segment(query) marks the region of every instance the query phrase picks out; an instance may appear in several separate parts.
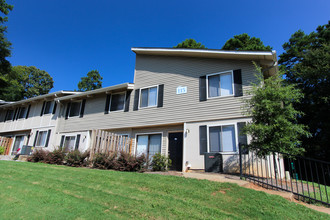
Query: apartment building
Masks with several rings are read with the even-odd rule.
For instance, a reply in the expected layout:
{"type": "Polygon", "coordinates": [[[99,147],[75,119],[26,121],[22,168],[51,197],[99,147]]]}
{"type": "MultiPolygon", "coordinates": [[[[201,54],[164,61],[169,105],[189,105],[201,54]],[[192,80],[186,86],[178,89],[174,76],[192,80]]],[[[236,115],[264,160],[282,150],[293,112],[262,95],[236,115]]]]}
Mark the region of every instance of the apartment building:
{"type": "MultiPolygon", "coordinates": [[[[117,85],[81,93],[60,96],[54,99],[58,107],[58,114],[56,118],[56,135],[50,142],[54,146],[63,146],[73,149],[85,150],[89,148],[92,129],[100,129],[127,136],[133,139],[133,151],[137,154],[144,153],[150,157],[159,152],[169,156],[172,160],[172,169],[176,170],[195,169],[204,169],[204,153],[209,152],[219,152],[223,158],[225,171],[237,168],[239,144],[246,144],[249,140],[245,135],[241,135],[240,130],[251,119],[242,114],[242,99],[247,98],[246,92],[256,80],[256,71],[252,61],[263,67],[265,77],[274,74],[276,70],[276,52],[254,51],[231,51],[200,49],[154,48],[131,48],[136,55],[134,82],[117,85]]],[[[30,144],[35,141],[32,137],[30,144]]]]}

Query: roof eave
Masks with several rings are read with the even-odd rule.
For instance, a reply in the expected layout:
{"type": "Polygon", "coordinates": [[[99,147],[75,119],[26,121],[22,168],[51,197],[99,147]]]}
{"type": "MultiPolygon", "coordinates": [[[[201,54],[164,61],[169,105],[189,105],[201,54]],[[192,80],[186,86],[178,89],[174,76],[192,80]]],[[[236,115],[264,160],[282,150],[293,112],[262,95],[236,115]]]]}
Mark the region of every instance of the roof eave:
{"type": "Polygon", "coordinates": [[[228,59],[249,60],[263,60],[276,61],[276,50],[270,51],[235,51],[207,49],[198,49],[176,48],[152,48],[134,47],[130,49],[137,54],[152,55],[175,56],[197,57],[212,58],[228,59]]]}
{"type": "Polygon", "coordinates": [[[36,102],[42,100],[47,100],[52,97],[55,98],[59,95],[67,95],[80,93],[81,92],[77,92],[67,91],[62,90],[60,91],[59,91],[51,93],[38,96],[23,100],[18,101],[11,103],[3,105],[0,106],[0,108],[8,108],[16,106],[18,106],[26,104],[33,102],[36,102]]]}
{"type": "Polygon", "coordinates": [[[85,92],[83,92],[79,94],[71,95],[59,98],[56,98],[55,101],[60,101],[78,99],[98,94],[106,93],[115,90],[124,89],[129,90],[133,90],[134,88],[134,84],[130,83],[122,83],[124,84],[120,84],[112,86],[102,88],[85,92]]]}

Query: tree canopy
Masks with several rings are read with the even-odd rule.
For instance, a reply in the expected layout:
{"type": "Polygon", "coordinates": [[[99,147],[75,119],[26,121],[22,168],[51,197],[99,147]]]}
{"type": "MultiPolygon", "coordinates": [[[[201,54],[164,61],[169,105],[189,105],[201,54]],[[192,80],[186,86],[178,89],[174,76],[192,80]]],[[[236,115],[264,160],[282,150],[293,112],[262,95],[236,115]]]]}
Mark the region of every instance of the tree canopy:
{"type": "Polygon", "coordinates": [[[297,121],[308,126],[311,136],[302,139],[302,145],[307,151],[307,156],[324,160],[330,159],[330,119],[329,115],[330,103],[330,20],[327,24],[318,27],[315,32],[306,35],[303,31],[299,30],[292,35],[288,42],[283,45],[284,53],[280,55],[279,64],[281,65],[281,69],[285,71],[285,79],[288,84],[297,84],[298,88],[303,92],[304,96],[301,103],[295,103],[295,108],[305,113],[297,121]]]}
{"type": "Polygon", "coordinates": [[[7,28],[4,24],[8,19],[6,15],[8,15],[11,10],[14,9],[12,5],[7,4],[5,0],[0,0],[0,12],[6,16],[0,16],[0,87],[4,87],[8,85],[7,77],[6,77],[10,72],[11,63],[6,59],[11,55],[11,44],[7,39],[5,35],[6,31],[7,33],[7,28]]]}
{"type": "Polygon", "coordinates": [[[40,95],[47,94],[53,87],[54,82],[51,76],[45,71],[37,68],[33,66],[15,66],[11,68],[11,74],[6,76],[6,79],[9,85],[1,90],[1,94],[0,99],[11,101],[16,101],[33,97],[40,95]]]}
{"type": "Polygon", "coordinates": [[[102,88],[102,84],[103,76],[102,78],[98,71],[99,70],[93,70],[89,72],[88,72],[86,77],[82,77],[80,82],[78,84],[78,91],[85,91],[94,90],[100,88],[102,88]]]}
{"type": "Polygon", "coordinates": [[[261,69],[257,66],[258,72],[257,76],[258,82],[254,84],[252,88],[248,93],[252,95],[251,99],[245,99],[246,115],[252,117],[252,122],[247,124],[244,131],[252,137],[249,147],[255,150],[259,156],[263,156],[269,154],[269,150],[292,154],[300,154],[305,150],[300,146],[301,142],[299,140],[301,136],[307,136],[306,126],[297,123],[297,119],[303,112],[296,110],[293,106],[294,103],[299,103],[303,96],[299,89],[295,88],[294,84],[288,85],[284,85],[282,75],[280,74],[273,75],[266,79],[262,76],[261,69]]]}
{"type": "Polygon", "coordinates": [[[184,48],[199,49],[207,49],[206,47],[199,42],[195,42],[197,41],[194,39],[186,39],[186,40],[180,43],[176,46],[173,47],[176,48],[184,48]]]}
{"type": "Polygon", "coordinates": [[[224,50],[237,50],[256,51],[271,51],[272,49],[273,48],[269,46],[265,46],[262,41],[258,38],[254,37],[250,37],[247,33],[242,33],[244,34],[236,35],[227,41],[222,48],[224,50]]]}

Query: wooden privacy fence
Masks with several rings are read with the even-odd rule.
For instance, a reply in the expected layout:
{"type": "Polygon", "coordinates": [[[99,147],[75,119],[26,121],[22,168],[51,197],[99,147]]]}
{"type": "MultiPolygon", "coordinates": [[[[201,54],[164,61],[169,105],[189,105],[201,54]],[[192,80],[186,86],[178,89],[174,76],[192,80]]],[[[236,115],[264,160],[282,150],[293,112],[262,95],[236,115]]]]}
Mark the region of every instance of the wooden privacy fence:
{"type": "Polygon", "coordinates": [[[98,153],[110,154],[114,152],[123,151],[131,154],[132,152],[132,139],[124,135],[120,135],[105,131],[101,130],[93,130],[92,132],[92,136],[91,140],[92,140],[90,151],[90,158],[93,159],[94,155],[98,153]]]}
{"type": "Polygon", "coordinates": [[[3,147],[4,147],[4,155],[9,155],[10,153],[10,149],[12,144],[13,138],[3,137],[0,136],[0,146],[3,147]]]}

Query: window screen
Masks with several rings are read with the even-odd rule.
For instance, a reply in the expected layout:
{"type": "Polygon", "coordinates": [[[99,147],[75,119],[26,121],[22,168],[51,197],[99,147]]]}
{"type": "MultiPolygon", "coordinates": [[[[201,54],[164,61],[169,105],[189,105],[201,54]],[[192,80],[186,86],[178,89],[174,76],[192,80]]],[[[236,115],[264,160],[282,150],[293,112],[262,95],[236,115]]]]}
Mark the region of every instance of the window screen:
{"type": "Polygon", "coordinates": [[[149,88],[141,89],[140,107],[147,107],[156,106],[157,104],[157,87],[151,87],[153,88],[149,88]]]}
{"type": "Polygon", "coordinates": [[[43,147],[45,146],[47,135],[47,131],[39,131],[37,139],[36,146],[43,147]]]}
{"type": "Polygon", "coordinates": [[[115,94],[111,96],[111,102],[110,111],[115,111],[122,110],[124,109],[125,97],[125,93],[121,93],[123,94],[115,94]]]}
{"type": "Polygon", "coordinates": [[[45,104],[44,110],[44,114],[50,114],[52,111],[53,106],[53,102],[51,101],[47,101],[45,104]]]}
{"type": "Polygon", "coordinates": [[[20,120],[21,118],[25,118],[26,117],[26,113],[27,111],[26,107],[21,107],[20,109],[19,116],[20,120]]]}
{"type": "Polygon", "coordinates": [[[235,133],[235,129],[234,125],[228,125],[226,126],[221,126],[209,127],[209,152],[236,152],[236,144],[235,133]]]}
{"type": "Polygon", "coordinates": [[[223,73],[221,74],[208,76],[208,97],[210,98],[214,97],[232,95],[233,93],[233,84],[232,75],[229,71],[229,73],[223,73]]]}
{"type": "Polygon", "coordinates": [[[71,117],[78,116],[80,112],[80,108],[81,102],[72,102],[70,108],[70,112],[69,116],[71,117]]]}

